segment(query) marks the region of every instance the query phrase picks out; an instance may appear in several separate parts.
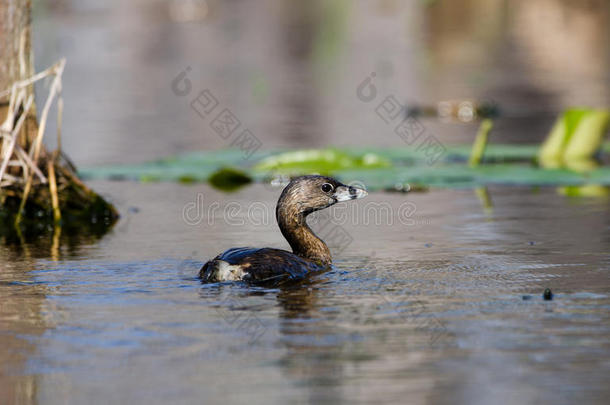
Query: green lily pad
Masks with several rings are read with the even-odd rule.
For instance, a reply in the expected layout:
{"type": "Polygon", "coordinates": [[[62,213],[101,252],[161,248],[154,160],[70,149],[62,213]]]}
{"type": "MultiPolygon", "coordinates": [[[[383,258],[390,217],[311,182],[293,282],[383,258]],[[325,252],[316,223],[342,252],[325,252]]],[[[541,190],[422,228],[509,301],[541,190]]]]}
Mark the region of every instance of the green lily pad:
{"type": "MultiPolygon", "coordinates": [[[[409,188],[446,187],[450,188],[477,187],[493,184],[528,185],[582,185],[591,184],[610,185],[610,167],[602,167],[581,173],[566,169],[542,169],[533,164],[539,147],[532,145],[488,145],[483,160],[484,164],[470,168],[467,163],[471,150],[471,145],[448,146],[445,156],[435,165],[428,165],[422,155],[413,148],[368,148],[358,147],[295,151],[271,151],[260,153],[259,160],[244,160],[240,150],[228,150],[195,152],[143,164],[92,168],[83,169],[79,173],[86,178],[129,179],[143,181],[177,181],[181,182],[208,181],[214,186],[227,190],[242,186],[252,181],[263,181],[276,175],[292,175],[316,173],[331,175],[345,182],[357,180],[363,182],[370,190],[405,190],[409,188]]],[[[604,144],[603,150],[610,153],[610,144],[604,144]]]]}
{"type": "Polygon", "coordinates": [[[361,154],[356,154],[350,153],[336,149],[310,149],[308,150],[290,151],[267,157],[254,166],[254,170],[266,172],[272,171],[286,173],[307,173],[316,172],[322,174],[327,174],[339,170],[361,168],[374,168],[387,167],[391,166],[390,160],[376,153],[370,152],[365,152],[361,154]]]}

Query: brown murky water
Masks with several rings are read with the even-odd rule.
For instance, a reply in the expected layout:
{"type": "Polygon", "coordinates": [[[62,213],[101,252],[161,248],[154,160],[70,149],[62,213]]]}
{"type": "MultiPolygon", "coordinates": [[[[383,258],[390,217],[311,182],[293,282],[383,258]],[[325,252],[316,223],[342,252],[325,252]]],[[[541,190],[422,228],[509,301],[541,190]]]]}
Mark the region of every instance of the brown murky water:
{"type": "MultiPolygon", "coordinates": [[[[281,190],[258,184],[228,195],[203,185],[143,184],[96,181],[90,185],[116,203],[123,217],[114,229],[102,238],[61,236],[59,245],[50,237],[22,245],[0,246],[0,403],[545,403],[608,403],[610,367],[610,201],[606,198],[568,198],[553,189],[491,188],[486,201],[482,191],[450,190],[408,195],[376,193],[346,208],[334,207],[329,225],[315,225],[332,246],[336,269],[295,288],[265,289],[236,285],[202,286],[194,276],[204,260],[232,246],[288,247],[275,226],[272,209],[281,190]],[[556,293],[552,301],[541,300],[545,287],[556,293]]],[[[80,166],[146,160],[195,149],[228,147],[171,89],[171,81],[189,65],[193,92],[207,88],[270,148],[281,146],[359,145],[401,145],[369,105],[356,98],[356,86],[375,71],[379,95],[423,103],[455,98],[492,98],[511,115],[497,123],[497,141],[537,141],[544,136],[555,112],[569,105],[610,103],[608,32],[610,7],[606,1],[468,1],[423,6],[421,2],[376,1],[336,2],[320,13],[318,2],[207,2],[201,20],[183,23],[171,19],[172,2],[55,2],[37,7],[36,20],[37,64],[42,67],[63,55],[68,57],[64,88],[64,147],[80,166]],[[328,26],[344,27],[329,33],[328,26]]],[[[470,142],[475,127],[427,121],[426,126],[444,142],[470,142]]]]}
{"type": "MultiPolygon", "coordinates": [[[[352,402],[417,403],[605,403],[608,396],[610,312],[609,254],[610,226],[607,200],[576,200],[559,196],[551,189],[498,188],[489,191],[495,207],[485,209],[473,191],[440,191],[411,195],[374,193],[348,210],[348,220],[335,208],[332,224],[354,240],[334,247],[336,269],[295,288],[266,289],[235,285],[201,285],[194,276],[204,260],[229,247],[244,245],[287,247],[273,221],[265,219],[280,191],[257,185],[228,196],[201,185],[98,183],[93,186],[114,196],[123,212],[128,212],[115,229],[99,242],[60,248],[58,261],[35,243],[2,271],[0,318],[2,325],[2,393],[11,402],[72,403],[95,402],[247,402],[260,403],[352,402]],[[542,291],[549,286],[555,293],[553,301],[542,300],[542,291]],[[405,202],[411,207],[406,216],[399,214],[405,202]],[[247,213],[255,200],[258,214],[247,213]],[[199,207],[184,218],[185,208],[199,207]]],[[[10,248],[3,248],[3,257],[11,257],[10,248]]]]}

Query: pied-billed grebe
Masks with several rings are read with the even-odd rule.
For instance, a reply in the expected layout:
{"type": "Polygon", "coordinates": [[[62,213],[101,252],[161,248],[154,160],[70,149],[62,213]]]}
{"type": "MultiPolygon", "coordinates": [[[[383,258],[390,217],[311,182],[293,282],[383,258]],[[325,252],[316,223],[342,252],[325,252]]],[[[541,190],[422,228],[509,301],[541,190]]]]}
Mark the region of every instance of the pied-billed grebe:
{"type": "Polygon", "coordinates": [[[199,276],[203,282],[236,281],[240,280],[257,283],[271,281],[275,282],[290,279],[300,279],[310,272],[322,270],[329,267],[332,261],[330,251],[324,242],[313,233],[306,221],[306,217],[311,213],[331,206],[338,202],[361,198],[368,194],[365,190],[343,184],[332,178],[315,175],[294,178],[283,190],[276,206],[276,218],[281,231],[293,250],[292,253],[284,250],[271,248],[234,248],[226,251],[204,265],[200,271],[199,276]]]}

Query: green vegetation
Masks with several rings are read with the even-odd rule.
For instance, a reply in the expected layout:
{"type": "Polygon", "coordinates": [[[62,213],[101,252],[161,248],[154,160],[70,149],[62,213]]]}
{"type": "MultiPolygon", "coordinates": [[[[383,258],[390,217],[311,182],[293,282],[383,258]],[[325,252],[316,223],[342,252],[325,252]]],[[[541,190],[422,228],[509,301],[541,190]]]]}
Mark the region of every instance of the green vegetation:
{"type": "MultiPolygon", "coordinates": [[[[484,164],[474,167],[467,166],[472,148],[467,145],[449,147],[443,158],[436,165],[428,165],[422,155],[411,148],[353,148],[294,151],[270,151],[251,161],[243,161],[240,151],[228,150],[197,152],[139,165],[104,167],[84,169],[79,173],[86,178],[99,178],[168,181],[209,181],[225,191],[233,178],[236,187],[252,181],[264,181],[277,175],[293,175],[316,172],[335,176],[346,181],[356,180],[363,181],[370,190],[403,190],[406,184],[427,187],[446,187],[453,188],[478,187],[493,184],[526,185],[553,185],[570,186],[591,184],[610,185],[610,167],[599,167],[585,173],[578,172],[565,168],[548,169],[536,166],[535,161],[538,151],[538,146],[508,145],[488,145],[481,160],[484,164]]],[[[610,143],[603,145],[604,154],[610,153],[610,143]]]]}
{"type": "Polygon", "coordinates": [[[254,170],[265,172],[276,172],[286,174],[297,174],[309,172],[316,172],[322,174],[330,174],[337,171],[351,169],[372,169],[392,166],[390,160],[377,153],[351,153],[332,148],[317,150],[314,149],[286,152],[270,156],[262,160],[254,166],[254,170]]]}
{"type": "Polygon", "coordinates": [[[605,133],[610,123],[610,112],[605,110],[577,109],[571,109],[564,112],[558,119],[541,148],[538,157],[541,166],[547,168],[567,167],[579,171],[584,171],[592,169],[597,166],[593,156],[601,147],[605,133]]]}
{"type": "Polygon", "coordinates": [[[405,191],[426,190],[430,187],[455,188],[479,188],[494,184],[538,186],[562,186],[561,193],[567,195],[607,195],[607,188],[610,184],[610,166],[600,167],[598,163],[604,155],[610,154],[610,143],[602,143],[610,120],[610,112],[602,110],[571,109],[561,115],[542,147],[535,145],[489,145],[489,135],[494,123],[489,118],[483,119],[473,145],[447,146],[439,159],[432,165],[423,151],[410,147],[394,148],[357,147],[293,150],[276,150],[258,153],[253,159],[244,160],[241,151],[228,150],[197,152],[143,164],[84,169],[79,173],[87,178],[129,179],[143,181],[173,181],[186,182],[209,181],[212,186],[229,192],[254,181],[263,182],[273,178],[315,173],[333,176],[345,181],[359,180],[372,190],[405,191]]]}
{"type": "Polygon", "coordinates": [[[471,155],[469,161],[469,165],[474,168],[480,164],[485,152],[488,142],[489,134],[493,127],[493,121],[490,119],[483,119],[481,123],[474,142],[473,145],[471,155]]]}
{"type": "Polygon", "coordinates": [[[243,186],[252,182],[252,178],[243,172],[239,170],[232,168],[223,168],[213,173],[208,179],[211,185],[219,189],[226,191],[233,191],[243,186]]]}

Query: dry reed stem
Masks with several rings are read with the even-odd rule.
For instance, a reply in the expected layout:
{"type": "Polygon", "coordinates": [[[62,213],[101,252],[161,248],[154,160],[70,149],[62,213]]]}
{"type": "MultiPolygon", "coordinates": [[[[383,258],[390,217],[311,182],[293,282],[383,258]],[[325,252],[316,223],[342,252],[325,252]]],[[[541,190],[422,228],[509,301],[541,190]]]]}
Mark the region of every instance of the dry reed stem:
{"type": "MultiPolygon", "coordinates": [[[[0,180],[2,178],[10,160],[10,158],[13,154],[15,147],[18,134],[24,122],[28,112],[33,103],[33,97],[34,96],[30,95],[25,103],[24,110],[10,135],[4,133],[4,139],[8,136],[11,138],[5,150],[3,146],[3,160],[2,165],[0,168],[0,180]]],[[[9,110],[9,114],[11,113],[9,110]]]]}
{"type": "Polygon", "coordinates": [[[21,221],[21,215],[25,207],[25,204],[31,188],[32,182],[32,177],[29,177],[29,180],[27,181],[24,189],[22,198],[15,221],[16,228],[20,228],[17,226],[21,221]]]}
{"type": "Polygon", "coordinates": [[[65,58],[43,71],[36,74],[29,78],[13,83],[10,88],[0,92],[0,99],[8,96],[9,100],[7,115],[5,120],[0,127],[0,137],[3,138],[1,148],[2,161],[0,165],[0,188],[7,187],[18,183],[25,184],[23,195],[26,199],[32,186],[33,174],[37,177],[42,184],[47,184],[47,179],[37,164],[42,150],[42,143],[50,108],[56,96],[58,100],[58,118],[57,122],[58,150],[61,146],[61,132],[63,108],[63,101],[61,97],[61,91],[62,87],[61,80],[65,65],[65,58]],[[27,88],[37,81],[53,75],[54,77],[42,113],[36,136],[27,153],[17,142],[17,137],[29,112],[33,105],[33,96],[27,97],[27,88]],[[21,177],[6,173],[8,166],[22,166],[21,177]],[[15,117],[19,117],[16,124],[15,117]]]}
{"type": "Polygon", "coordinates": [[[17,153],[27,165],[24,167],[28,167],[38,176],[41,181],[41,183],[46,184],[47,180],[43,173],[40,170],[37,166],[30,158],[26,152],[18,145],[16,145],[16,149],[17,153]]]}
{"type": "Polygon", "coordinates": [[[56,69],[62,62],[65,63],[65,59],[62,59],[50,67],[34,75],[27,79],[22,80],[15,83],[9,88],[4,90],[0,94],[0,100],[7,95],[14,93],[13,87],[24,88],[38,81],[55,73],[56,69]]]}
{"type": "Polygon", "coordinates": [[[30,156],[31,158],[33,153],[33,159],[34,163],[37,163],[39,156],[47,120],[51,104],[54,98],[61,88],[61,78],[65,65],[65,59],[62,59],[57,66],[54,72],[55,76],[42,112],[37,135],[33,149],[30,150],[30,156]]]}
{"type": "MultiPolygon", "coordinates": [[[[8,108],[6,118],[0,126],[0,137],[2,141],[0,145],[0,189],[0,203],[3,204],[9,196],[14,203],[19,202],[14,224],[18,235],[22,238],[19,225],[25,212],[28,196],[32,193],[33,207],[39,206],[46,211],[48,198],[45,188],[37,187],[48,182],[48,186],[55,225],[54,230],[54,245],[57,254],[61,232],[62,209],[60,209],[60,191],[69,189],[69,199],[75,199],[76,205],[96,202],[99,197],[77,177],[75,168],[71,161],[61,150],[63,105],[62,90],[62,77],[66,60],[62,59],[51,67],[24,80],[13,83],[9,89],[0,92],[0,100],[8,98],[8,108]],[[31,111],[36,109],[34,105],[33,93],[29,87],[37,81],[49,76],[53,76],[35,134],[25,133],[23,129],[28,127],[26,120],[33,116],[31,111]],[[57,100],[57,149],[50,155],[44,147],[43,139],[51,106],[57,100]]],[[[113,206],[107,206],[114,218],[118,216],[113,206]]]]}
{"type": "Polygon", "coordinates": [[[58,94],[57,107],[57,122],[56,126],[57,128],[57,150],[61,151],[62,149],[62,141],[61,136],[62,128],[63,106],[63,99],[61,96],[61,83],[60,85],[58,94]]]}
{"type": "Polygon", "coordinates": [[[59,206],[59,201],[57,191],[57,186],[56,182],[54,165],[55,163],[55,156],[48,161],[47,165],[49,180],[49,188],[51,196],[54,220],[56,224],[60,223],[61,219],[61,212],[59,206]]]}
{"type": "MultiPolygon", "coordinates": [[[[0,187],[8,187],[20,183],[25,183],[18,212],[14,224],[19,224],[22,213],[33,184],[34,174],[43,185],[48,181],[38,164],[42,149],[42,143],[49,113],[53,100],[58,96],[58,145],[61,146],[61,119],[63,111],[63,101],[61,97],[61,80],[65,65],[65,58],[61,60],[49,68],[30,77],[12,84],[10,88],[0,92],[0,99],[9,97],[7,117],[0,127],[0,135],[3,139],[1,149],[2,162],[0,166],[0,187]],[[37,81],[50,76],[54,76],[53,81],[43,108],[36,136],[27,153],[17,142],[19,132],[33,104],[33,92],[27,97],[27,89],[37,81]],[[22,166],[21,178],[6,172],[8,166],[22,166]],[[16,123],[14,119],[19,117],[16,123]],[[10,160],[14,156],[16,160],[10,160]]],[[[55,222],[59,223],[61,217],[55,172],[56,157],[60,154],[56,152],[47,163],[47,171],[55,222]]]]}

